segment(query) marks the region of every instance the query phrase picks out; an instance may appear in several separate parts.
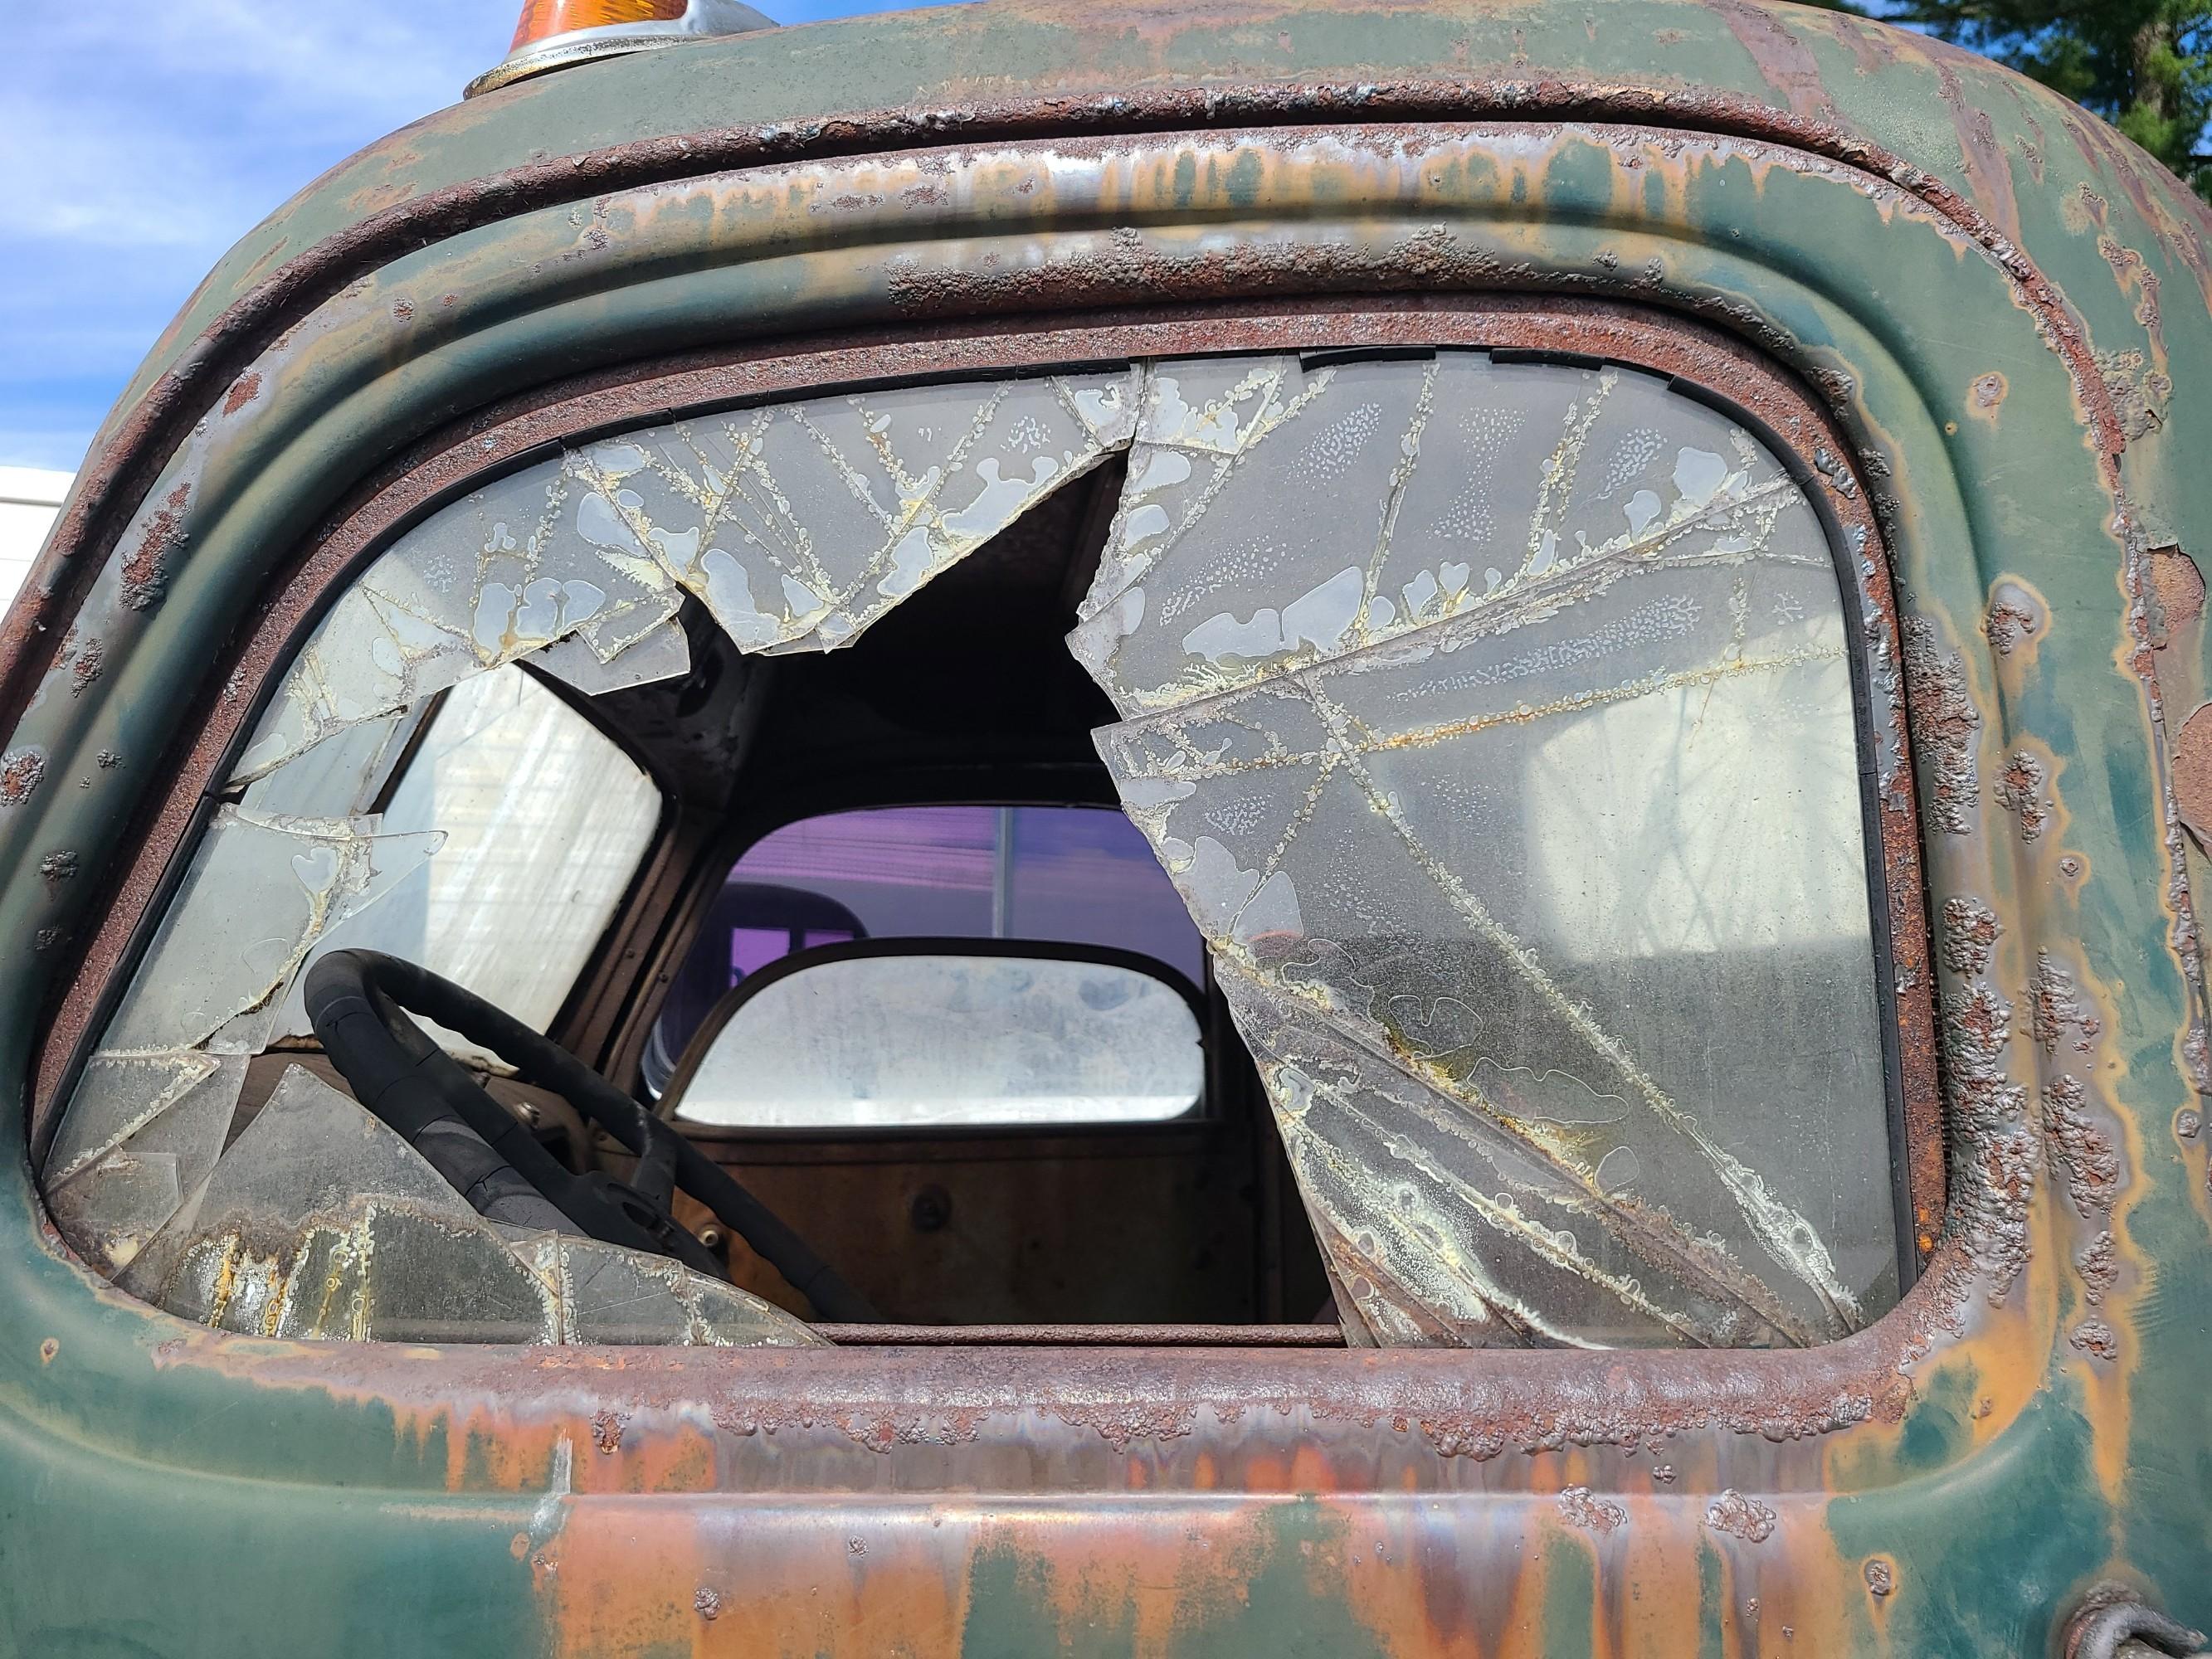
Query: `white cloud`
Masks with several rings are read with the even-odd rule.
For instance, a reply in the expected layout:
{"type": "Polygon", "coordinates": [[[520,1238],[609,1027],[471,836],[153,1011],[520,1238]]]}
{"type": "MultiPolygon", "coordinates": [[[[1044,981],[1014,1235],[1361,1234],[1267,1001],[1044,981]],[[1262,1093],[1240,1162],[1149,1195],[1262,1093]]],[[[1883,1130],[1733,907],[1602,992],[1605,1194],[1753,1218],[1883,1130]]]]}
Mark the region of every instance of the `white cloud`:
{"type": "MultiPolygon", "coordinates": [[[[267,0],[31,0],[9,8],[9,50],[0,59],[0,176],[8,179],[12,248],[0,271],[0,463],[72,466],[132,368],[214,263],[246,232],[325,169],[377,138],[459,99],[465,82],[505,56],[521,0],[381,0],[375,5],[273,5],[267,0]]],[[[769,12],[795,22],[885,8],[835,0],[769,0],[769,12]]]]}

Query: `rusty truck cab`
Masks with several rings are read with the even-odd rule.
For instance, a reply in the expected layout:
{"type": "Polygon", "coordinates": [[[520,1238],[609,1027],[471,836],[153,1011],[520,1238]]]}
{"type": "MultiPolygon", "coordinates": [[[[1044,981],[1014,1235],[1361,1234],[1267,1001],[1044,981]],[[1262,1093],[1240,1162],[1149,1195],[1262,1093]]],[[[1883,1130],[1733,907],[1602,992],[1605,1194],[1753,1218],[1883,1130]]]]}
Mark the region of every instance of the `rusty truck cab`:
{"type": "Polygon", "coordinates": [[[2158,165],[2074,106],[1954,49],[1850,16],[1732,0],[1609,0],[1596,8],[977,4],[781,30],[735,3],[532,4],[511,57],[457,105],[361,153],[271,216],[202,286],[111,416],[4,634],[1,1019],[21,1153],[0,1220],[0,1611],[27,1651],[1518,1653],[2185,1651],[2212,1615],[2204,1462],[2207,1045],[2194,894],[2212,821],[2202,578],[2212,374],[2212,220],[2158,165]]]}

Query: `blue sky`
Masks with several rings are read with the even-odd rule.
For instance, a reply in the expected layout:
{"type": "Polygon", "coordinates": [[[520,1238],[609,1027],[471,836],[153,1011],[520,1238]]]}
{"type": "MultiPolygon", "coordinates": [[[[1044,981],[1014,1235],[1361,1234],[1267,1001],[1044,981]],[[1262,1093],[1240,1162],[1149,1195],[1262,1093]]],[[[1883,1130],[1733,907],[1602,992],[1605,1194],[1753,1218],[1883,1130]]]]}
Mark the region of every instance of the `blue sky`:
{"type": "MultiPolygon", "coordinates": [[[[130,372],[218,257],[253,224],[333,162],[402,125],[457,100],[464,82],[504,56],[521,0],[377,0],[376,3],[270,4],[270,0],[25,0],[7,8],[10,46],[0,58],[0,176],[9,179],[14,228],[0,270],[0,464],[73,469],[130,372]]],[[[787,23],[892,9],[897,0],[762,0],[761,9],[787,23]]]]}

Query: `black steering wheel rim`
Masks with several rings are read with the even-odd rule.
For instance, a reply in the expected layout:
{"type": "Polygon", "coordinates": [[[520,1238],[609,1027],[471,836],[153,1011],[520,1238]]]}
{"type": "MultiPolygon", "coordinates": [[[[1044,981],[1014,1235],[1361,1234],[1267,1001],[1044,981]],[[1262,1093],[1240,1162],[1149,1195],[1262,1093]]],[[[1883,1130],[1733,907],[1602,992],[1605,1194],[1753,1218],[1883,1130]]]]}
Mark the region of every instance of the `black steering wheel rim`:
{"type": "Polygon", "coordinates": [[[675,1189],[688,1191],[807,1299],[821,1319],[839,1322],[872,1322],[876,1311],[785,1223],[683,1135],[553,1042],[466,989],[406,960],[365,950],[328,951],[311,967],[303,987],[306,1011],[324,1050],[363,1106],[410,1142],[479,1212],[495,1221],[574,1233],[671,1256],[696,1271],[724,1278],[720,1261],[668,1213],[675,1189]],[[610,1133],[640,1158],[637,1182],[625,1185],[599,1172],[580,1176],[567,1169],[410,1017],[429,1018],[498,1055],[525,1081],[563,1096],[586,1121],[610,1133]]]}

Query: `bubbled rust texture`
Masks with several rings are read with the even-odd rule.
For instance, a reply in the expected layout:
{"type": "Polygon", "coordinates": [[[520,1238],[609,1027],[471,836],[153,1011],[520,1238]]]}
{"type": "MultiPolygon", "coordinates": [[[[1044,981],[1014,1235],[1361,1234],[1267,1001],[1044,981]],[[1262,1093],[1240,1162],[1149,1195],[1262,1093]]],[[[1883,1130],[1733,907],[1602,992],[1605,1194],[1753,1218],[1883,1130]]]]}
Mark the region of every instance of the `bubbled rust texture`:
{"type": "Polygon", "coordinates": [[[1827,406],[1893,562],[1911,732],[1936,950],[1899,975],[1933,983],[1953,1160],[1929,1266],[1902,1307],[1865,1332],[1803,1354],[1175,1351],[329,1352],[185,1329],[101,1287],[57,1247],[18,1169],[4,1203],[0,1518],[13,1559],[7,1614],[47,1647],[301,1651],[411,1619],[404,1646],[560,1651],[1200,1652],[2041,1651],[2089,1589],[2109,1580],[2198,1627],[2212,1614],[2202,1485],[2160,1473],[2201,1460],[2211,1212],[2197,1084],[2205,1065],[2188,717],[2207,702],[2203,630],[2185,569],[2212,521],[2212,282],[2203,210],[2092,118],[1959,52],[1850,18],[1722,0],[1616,0],[1589,9],[984,5],[711,44],[546,78],[420,125],[339,168],[241,246],[203,289],[118,409],[9,628],[0,800],[8,1061],[27,1073],[50,994],[111,910],[143,911],[158,881],[120,860],[201,726],[246,715],[268,678],[226,640],[350,496],[436,428],[551,379],[660,355],[854,328],[905,334],[1045,308],[1538,289],[1693,314],[1775,357],[1827,406]]]}

